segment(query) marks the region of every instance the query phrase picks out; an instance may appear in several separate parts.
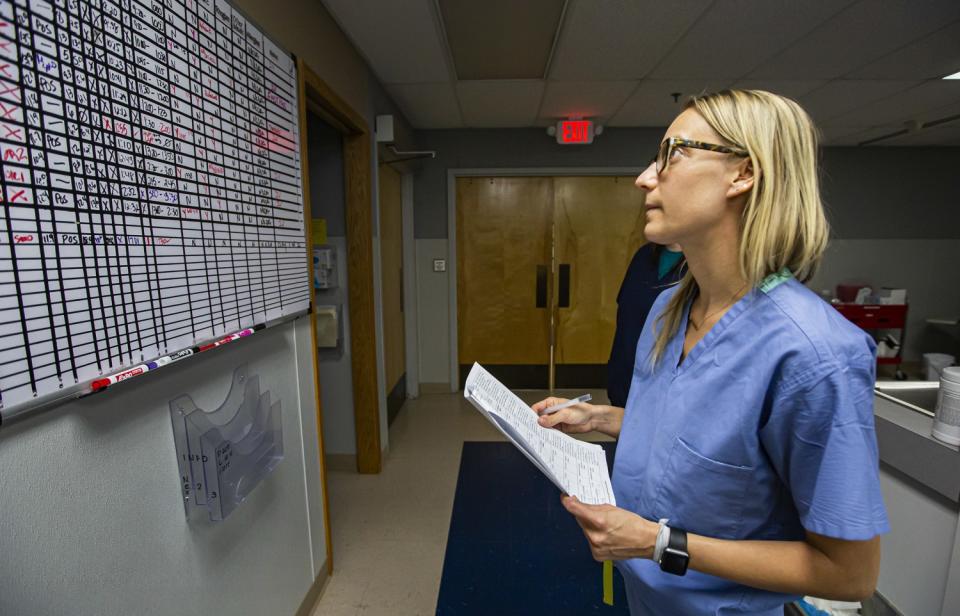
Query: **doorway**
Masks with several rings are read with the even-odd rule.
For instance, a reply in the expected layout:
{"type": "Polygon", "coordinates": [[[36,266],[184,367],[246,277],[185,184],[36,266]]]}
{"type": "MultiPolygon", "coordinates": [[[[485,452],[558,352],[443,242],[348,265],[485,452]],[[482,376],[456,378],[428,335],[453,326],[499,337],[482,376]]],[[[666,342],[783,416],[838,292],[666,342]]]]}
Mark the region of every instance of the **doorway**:
{"type": "Polygon", "coordinates": [[[644,194],[634,186],[635,175],[491,176],[455,177],[453,190],[456,207],[456,328],[458,377],[461,385],[474,361],[479,362],[511,388],[605,388],[607,360],[615,329],[617,293],[630,259],[643,242],[644,194]]]}
{"type": "Polygon", "coordinates": [[[380,247],[383,331],[384,345],[384,370],[386,381],[388,426],[392,424],[407,398],[406,384],[404,280],[403,275],[403,247],[402,175],[387,163],[380,163],[379,168],[379,195],[380,247]]]}

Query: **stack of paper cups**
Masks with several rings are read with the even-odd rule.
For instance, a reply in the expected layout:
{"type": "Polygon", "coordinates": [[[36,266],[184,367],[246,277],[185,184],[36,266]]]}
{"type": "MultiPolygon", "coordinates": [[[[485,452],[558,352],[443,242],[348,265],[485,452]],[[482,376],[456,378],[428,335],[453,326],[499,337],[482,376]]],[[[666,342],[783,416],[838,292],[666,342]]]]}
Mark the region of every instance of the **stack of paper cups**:
{"type": "Polygon", "coordinates": [[[954,445],[960,445],[960,367],[949,367],[942,370],[935,420],[932,431],[932,435],[939,440],[954,445]]]}

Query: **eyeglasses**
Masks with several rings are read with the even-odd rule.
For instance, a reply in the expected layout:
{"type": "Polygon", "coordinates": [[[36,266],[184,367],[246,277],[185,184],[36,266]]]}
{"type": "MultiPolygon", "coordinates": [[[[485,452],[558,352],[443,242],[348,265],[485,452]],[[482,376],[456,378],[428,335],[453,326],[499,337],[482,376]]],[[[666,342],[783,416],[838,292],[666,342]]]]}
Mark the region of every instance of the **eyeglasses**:
{"type": "Polygon", "coordinates": [[[748,152],[744,150],[721,145],[674,137],[671,137],[661,142],[657,156],[649,162],[656,163],[656,170],[658,175],[662,174],[669,166],[672,156],[673,151],[678,147],[685,147],[730,154],[741,157],[745,157],[750,156],[748,152]]]}

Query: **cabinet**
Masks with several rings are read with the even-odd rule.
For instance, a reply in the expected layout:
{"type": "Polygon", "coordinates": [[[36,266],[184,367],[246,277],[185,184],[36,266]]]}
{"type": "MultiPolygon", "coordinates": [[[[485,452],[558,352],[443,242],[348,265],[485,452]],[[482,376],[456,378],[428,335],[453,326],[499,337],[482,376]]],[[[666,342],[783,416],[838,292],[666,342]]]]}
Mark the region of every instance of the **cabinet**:
{"type": "Polygon", "coordinates": [[[833,305],[843,316],[856,325],[872,334],[876,330],[899,330],[899,345],[896,357],[878,357],[877,360],[879,365],[899,365],[902,361],[902,352],[905,343],[907,311],[909,305],[875,305],[845,304],[841,303],[833,305]]]}

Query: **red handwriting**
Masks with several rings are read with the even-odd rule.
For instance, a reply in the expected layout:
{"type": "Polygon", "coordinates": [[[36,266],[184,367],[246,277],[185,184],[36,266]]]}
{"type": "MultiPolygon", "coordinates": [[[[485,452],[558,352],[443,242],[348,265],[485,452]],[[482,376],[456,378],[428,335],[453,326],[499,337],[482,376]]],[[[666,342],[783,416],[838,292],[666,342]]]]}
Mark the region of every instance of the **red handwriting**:
{"type": "Polygon", "coordinates": [[[13,114],[20,109],[12,104],[9,110],[6,105],[0,102],[0,118],[5,118],[10,117],[16,119],[13,114]]]}
{"type": "Polygon", "coordinates": [[[9,95],[16,101],[20,101],[21,100],[20,96],[19,85],[9,85],[0,91],[0,96],[9,95]]]}
{"type": "Polygon", "coordinates": [[[25,202],[29,202],[26,196],[26,189],[20,190],[14,192],[10,198],[10,202],[13,203],[17,202],[19,198],[19,200],[25,202]]]}
{"type": "Polygon", "coordinates": [[[11,138],[23,141],[22,128],[15,128],[5,125],[3,127],[6,132],[3,138],[11,138]]]}
{"type": "Polygon", "coordinates": [[[25,148],[21,147],[15,148],[8,148],[4,149],[3,156],[4,161],[8,160],[23,161],[27,158],[25,148]]]}
{"type": "Polygon", "coordinates": [[[209,63],[213,65],[217,65],[217,58],[211,54],[201,47],[200,52],[201,57],[209,63]]]}
{"type": "Polygon", "coordinates": [[[18,244],[32,242],[34,238],[32,235],[14,235],[14,242],[18,244]]]}
{"type": "Polygon", "coordinates": [[[25,174],[23,171],[7,170],[6,173],[6,180],[10,181],[26,182],[25,174]]]}
{"type": "Polygon", "coordinates": [[[209,172],[219,175],[224,175],[224,167],[210,163],[209,162],[208,166],[209,172]]]}
{"type": "Polygon", "coordinates": [[[0,72],[1,72],[6,76],[11,78],[15,77],[8,70],[11,64],[7,63],[3,63],[5,64],[0,65],[0,72]]]}

